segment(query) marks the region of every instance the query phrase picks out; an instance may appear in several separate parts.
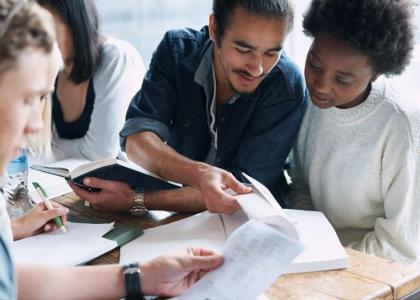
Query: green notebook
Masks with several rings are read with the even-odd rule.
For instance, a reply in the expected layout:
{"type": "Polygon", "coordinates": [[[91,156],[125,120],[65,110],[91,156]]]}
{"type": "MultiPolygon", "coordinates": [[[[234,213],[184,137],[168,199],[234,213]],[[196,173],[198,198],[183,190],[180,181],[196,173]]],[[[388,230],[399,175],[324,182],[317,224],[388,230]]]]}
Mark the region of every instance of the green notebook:
{"type": "MultiPolygon", "coordinates": [[[[103,236],[103,237],[117,242],[118,246],[121,246],[142,235],[143,231],[139,226],[135,224],[115,222],[114,228],[103,236]]],[[[103,221],[82,216],[78,216],[69,214],[68,219],[70,222],[81,223],[90,223],[95,224],[104,223],[103,221]]]]}

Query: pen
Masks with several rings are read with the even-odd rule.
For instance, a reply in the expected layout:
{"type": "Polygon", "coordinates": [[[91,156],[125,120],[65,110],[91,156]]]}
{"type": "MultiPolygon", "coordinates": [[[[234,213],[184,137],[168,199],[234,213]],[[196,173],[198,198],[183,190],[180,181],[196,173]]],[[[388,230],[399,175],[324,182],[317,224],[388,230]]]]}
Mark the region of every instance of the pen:
{"type": "MultiPolygon", "coordinates": [[[[46,192],[41,186],[40,184],[36,182],[32,182],[33,185],[36,190],[47,207],[48,209],[52,209],[54,208],[51,203],[48,199],[48,196],[46,192]]],[[[58,228],[64,232],[66,232],[66,229],[63,223],[62,222],[61,218],[57,216],[57,217],[54,218],[54,220],[58,228]]]]}

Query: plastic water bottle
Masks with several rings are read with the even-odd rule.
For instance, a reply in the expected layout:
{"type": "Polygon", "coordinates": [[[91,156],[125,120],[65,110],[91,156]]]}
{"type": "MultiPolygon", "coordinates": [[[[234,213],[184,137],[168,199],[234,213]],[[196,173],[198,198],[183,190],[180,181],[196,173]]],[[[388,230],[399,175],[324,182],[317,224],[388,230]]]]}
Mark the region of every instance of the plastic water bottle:
{"type": "Polygon", "coordinates": [[[32,206],[28,191],[28,168],[29,170],[28,160],[27,149],[23,148],[20,153],[16,158],[9,162],[6,168],[8,175],[7,185],[2,188],[2,192],[4,196],[7,201],[7,209],[9,214],[12,219],[24,215],[32,206]]]}

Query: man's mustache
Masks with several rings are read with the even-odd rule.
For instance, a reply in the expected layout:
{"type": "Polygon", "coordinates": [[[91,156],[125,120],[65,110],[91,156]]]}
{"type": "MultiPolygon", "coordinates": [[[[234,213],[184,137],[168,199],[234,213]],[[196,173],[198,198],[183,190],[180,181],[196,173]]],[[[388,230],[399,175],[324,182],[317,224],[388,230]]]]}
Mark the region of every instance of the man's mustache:
{"type": "Polygon", "coordinates": [[[261,75],[254,77],[256,76],[251,75],[248,71],[244,70],[233,70],[233,72],[243,76],[246,77],[252,78],[254,79],[258,79],[266,76],[268,74],[266,73],[261,73],[261,75]]]}

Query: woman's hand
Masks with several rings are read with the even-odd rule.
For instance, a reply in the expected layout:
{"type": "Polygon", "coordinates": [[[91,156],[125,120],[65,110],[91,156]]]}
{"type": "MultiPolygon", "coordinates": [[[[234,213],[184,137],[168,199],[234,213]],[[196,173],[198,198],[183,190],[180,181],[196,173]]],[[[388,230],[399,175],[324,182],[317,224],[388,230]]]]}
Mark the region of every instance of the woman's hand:
{"type": "Polygon", "coordinates": [[[50,232],[55,231],[57,227],[53,219],[58,216],[62,219],[64,225],[66,225],[67,221],[68,208],[63,207],[56,203],[52,202],[54,209],[48,210],[44,203],[39,203],[33,208],[25,215],[12,221],[12,228],[14,241],[46,232],[50,232]]]}

